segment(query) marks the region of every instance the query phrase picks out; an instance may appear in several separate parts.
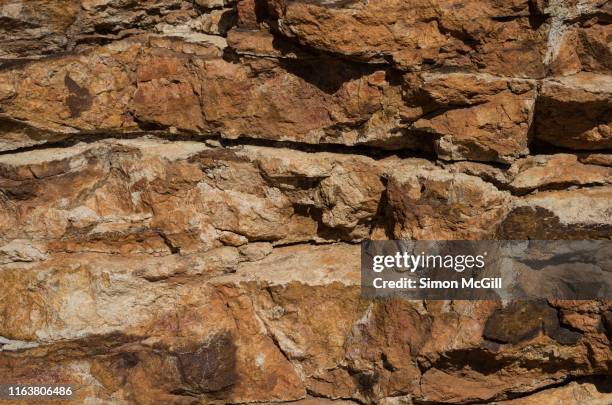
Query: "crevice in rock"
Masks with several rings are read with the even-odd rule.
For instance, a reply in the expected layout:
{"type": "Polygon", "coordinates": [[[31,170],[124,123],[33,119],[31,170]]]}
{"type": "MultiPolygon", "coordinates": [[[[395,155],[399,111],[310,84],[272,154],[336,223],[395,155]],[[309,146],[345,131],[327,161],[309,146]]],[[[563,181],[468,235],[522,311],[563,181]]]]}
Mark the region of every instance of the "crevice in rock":
{"type": "MultiPolygon", "coordinates": [[[[93,143],[104,140],[123,139],[136,139],[147,136],[152,136],[161,140],[174,141],[184,141],[208,143],[212,141],[217,143],[222,147],[258,146],[276,148],[284,148],[311,153],[327,152],[331,153],[366,156],[378,160],[393,156],[398,156],[402,158],[420,158],[433,160],[431,154],[410,149],[385,149],[369,146],[365,144],[349,145],[330,143],[321,143],[317,144],[292,141],[262,139],[250,137],[246,135],[235,139],[224,138],[218,134],[191,134],[185,133],[175,134],[155,129],[146,129],[141,132],[119,133],[84,132],[75,135],[66,133],[61,140],[44,143],[7,150],[0,151],[0,155],[12,155],[24,152],[57,148],[66,148],[74,146],[79,143],[93,143]]],[[[213,148],[215,146],[208,144],[213,148]]]]}
{"type": "Polygon", "coordinates": [[[24,67],[31,63],[57,60],[69,56],[74,56],[87,53],[91,51],[91,48],[83,51],[77,52],[73,50],[64,50],[57,52],[46,54],[42,54],[37,57],[26,57],[20,58],[0,59],[0,71],[24,67]]]}
{"type": "Polygon", "coordinates": [[[556,183],[551,183],[546,185],[531,189],[527,190],[518,190],[511,186],[502,185],[498,188],[501,190],[509,191],[512,195],[521,197],[542,192],[553,191],[571,190],[590,189],[595,187],[599,187],[604,186],[609,183],[601,182],[596,182],[580,184],[576,184],[575,182],[560,182],[556,183]]]}
{"type": "MultiPolygon", "coordinates": [[[[566,148],[559,146],[554,145],[549,143],[544,140],[540,139],[533,139],[530,144],[530,155],[541,155],[568,154],[580,155],[585,153],[612,154],[612,149],[586,149],[566,148]]],[[[534,120],[535,123],[535,117],[534,120]]]]}
{"type": "Polygon", "coordinates": [[[305,245],[318,246],[334,245],[339,244],[356,245],[362,242],[358,240],[344,240],[336,239],[338,240],[321,241],[313,240],[309,240],[292,242],[273,244],[273,249],[279,248],[283,248],[295,246],[301,246],[305,245]]]}
{"type": "Polygon", "coordinates": [[[529,21],[530,27],[534,30],[539,29],[541,25],[550,20],[551,16],[548,14],[543,13],[538,10],[537,0],[529,0],[528,4],[529,10],[529,21]]]}
{"type": "MultiPolygon", "coordinates": [[[[607,378],[609,376],[593,374],[594,375],[582,376],[569,376],[558,382],[540,387],[526,392],[518,393],[508,393],[504,399],[511,399],[526,398],[530,396],[549,389],[562,387],[571,384],[572,382],[585,383],[592,383],[597,387],[603,389],[599,392],[612,392],[612,386],[607,378]]],[[[474,404],[489,403],[488,401],[486,402],[474,402],[474,404]]],[[[470,405],[467,402],[466,405],[470,405]]]]}
{"type": "Polygon", "coordinates": [[[174,244],[172,242],[165,232],[164,232],[160,230],[155,230],[155,231],[160,237],[168,248],[172,254],[179,254],[180,252],[180,246],[177,246],[174,244]]]}

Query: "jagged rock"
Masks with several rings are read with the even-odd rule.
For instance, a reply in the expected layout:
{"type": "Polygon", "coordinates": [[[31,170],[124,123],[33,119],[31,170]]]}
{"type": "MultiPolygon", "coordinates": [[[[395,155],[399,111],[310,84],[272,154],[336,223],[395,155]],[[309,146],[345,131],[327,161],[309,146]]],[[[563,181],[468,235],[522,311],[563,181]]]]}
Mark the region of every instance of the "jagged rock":
{"type": "Polygon", "coordinates": [[[477,69],[500,75],[526,77],[540,77],[545,74],[544,57],[548,27],[541,15],[530,13],[528,1],[503,2],[499,1],[428,1],[406,2],[391,0],[370,3],[361,1],[318,3],[295,1],[267,1],[268,13],[277,26],[279,33],[309,47],[365,61],[378,63],[388,61],[402,69],[426,69],[433,65],[477,69]]]}
{"type": "Polygon", "coordinates": [[[608,238],[612,229],[612,213],[609,202],[611,197],[611,187],[594,187],[589,189],[579,190],[557,191],[543,192],[528,196],[522,199],[515,200],[513,207],[499,228],[498,238],[511,239],[539,239],[544,240],[567,239],[591,239],[608,238]]]}
{"type": "Polygon", "coordinates": [[[600,166],[580,163],[576,155],[560,154],[528,157],[517,162],[509,170],[512,177],[509,187],[516,193],[526,193],[534,190],[557,189],[562,189],[573,185],[578,186],[606,185],[612,183],[612,169],[600,166]]]}
{"type": "MultiPolygon", "coordinates": [[[[346,154],[316,153],[258,146],[210,147],[203,143],[142,138],[131,140],[108,140],[53,150],[44,149],[0,156],[3,225],[0,288],[11,293],[0,301],[2,347],[10,354],[0,356],[0,375],[10,373],[27,381],[38,361],[59,360],[57,374],[68,381],[95,381],[87,396],[179,401],[187,392],[209,402],[296,400],[311,395],[376,403],[401,393],[422,401],[466,402],[509,398],[554,384],[570,372],[578,376],[607,371],[609,355],[605,309],[568,304],[562,309],[544,305],[545,329],[532,308],[522,314],[534,322],[517,321],[527,332],[514,339],[496,317],[515,318],[522,313],[511,306],[501,310],[491,301],[440,303],[363,301],[359,296],[359,246],[348,244],[273,247],[277,244],[329,240],[360,240],[381,216],[398,238],[490,238],[498,226],[510,238],[552,237],[608,234],[607,188],[538,193],[516,198],[475,176],[457,172],[467,161],[443,168],[423,159],[392,157],[380,160],[346,154]],[[521,346],[536,351],[535,361],[549,364],[553,352],[556,365],[545,370],[535,367],[519,379],[511,370],[525,360],[521,346]],[[484,357],[493,369],[464,370],[484,357]],[[518,222],[521,207],[536,207],[533,216],[518,222]],[[536,210],[545,208],[557,217],[554,224],[536,210]],[[72,373],[76,363],[90,371],[77,378],[72,373]],[[26,359],[17,366],[14,358],[26,359]]],[[[520,160],[508,174],[518,178],[536,163],[580,166],[573,154],[520,160]]]]}
{"type": "Polygon", "coordinates": [[[79,10],[79,2],[74,0],[49,1],[41,0],[33,1],[1,1],[0,6],[0,20],[2,24],[0,31],[0,58],[4,59],[43,54],[49,54],[63,50],[69,41],[66,33],[77,17],[79,10]]]}
{"type": "Polygon", "coordinates": [[[30,147],[47,143],[60,141],[66,137],[66,134],[58,134],[47,131],[34,128],[28,125],[15,120],[10,119],[0,116],[0,126],[2,133],[0,140],[0,152],[9,151],[17,149],[30,147]]]}
{"type": "Polygon", "coordinates": [[[5,22],[0,30],[0,58],[5,59],[34,58],[64,51],[83,50],[99,44],[147,32],[174,35],[190,40],[217,40],[207,35],[223,35],[232,24],[235,12],[222,1],[198,2],[196,7],[192,2],[176,0],[147,0],[134,3],[121,0],[63,0],[59,1],[36,0],[34,1],[3,1],[0,5],[0,18],[5,22]],[[199,12],[198,7],[209,9],[205,13],[199,12]]]}
{"type": "Polygon", "coordinates": [[[276,63],[268,67],[266,74],[254,77],[251,67],[222,60],[220,48],[152,37],[147,39],[123,41],[99,48],[93,53],[70,56],[43,63],[35,62],[24,67],[0,72],[0,76],[5,84],[0,90],[0,107],[4,113],[38,128],[60,132],[91,131],[133,132],[152,129],[164,129],[211,134],[219,132],[225,137],[234,138],[242,136],[313,143],[323,142],[348,144],[386,142],[402,134],[391,134],[399,125],[398,109],[402,108],[399,88],[388,83],[384,70],[362,68],[335,61],[328,67],[332,73],[325,77],[316,77],[315,63],[276,63]],[[48,76],[49,63],[53,66],[53,74],[48,76]],[[280,120],[280,110],[285,113],[280,120]]]}
{"type": "MultiPolygon", "coordinates": [[[[74,403],[294,403],[298,404],[553,403],[610,404],[612,301],[608,300],[527,302],[366,300],[360,294],[360,240],[369,239],[610,239],[612,234],[611,179],[610,1],[602,0],[331,0],[327,1],[285,0],[0,0],[0,382],[40,385],[69,384],[77,387],[74,403]]],[[[607,248],[599,250],[594,258],[609,264],[607,248]]]]}
{"type": "Polygon", "coordinates": [[[505,168],[479,162],[465,161],[461,161],[448,164],[448,162],[442,166],[446,168],[452,173],[464,173],[473,176],[479,177],[485,181],[493,184],[500,189],[507,189],[508,185],[512,178],[510,171],[505,168]]]}
{"type": "Polygon", "coordinates": [[[55,381],[84,382],[87,395],[120,400],[181,401],[185,395],[210,403],[293,400],[303,398],[307,392],[331,398],[349,398],[373,404],[400,393],[419,400],[461,402],[507,397],[536,390],[565,379],[568,373],[577,377],[590,374],[590,366],[604,370],[610,346],[601,347],[602,356],[593,359],[588,349],[597,345],[598,333],[586,331],[581,338],[568,345],[548,336],[559,329],[555,308],[545,305],[552,326],[540,334],[523,336],[518,345],[500,345],[492,352],[483,340],[494,328],[484,325],[487,318],[495,320],[499,313],[514,317],[512,307],[498,308],[498,303],[487,301],[390,301],[370,302],[359,297],[359,245],[338,244],[323,246],[300,245],[277,248],[261,261],[241,263],[234,274],[188,278],[189,272],[153,282],[142,277],[136,268],[168,266],[170,258],[187,270],[202,256],[173,255],[165,258],[120,257],[101,254],[72,254],[67,267],[66,254],[56,254],[44,264],[29,265],[22,263],[3,266],[0,280],[11,298],[0,300],[0,310],[6,321],[0,325],[0,336],[23,340],[22,349],[2,352],[0,359],[0,376],[36,382],[32,370],[53,360],[55,381]],[[528,360],[535,366],[517,376],[512,371],[528,360]]]}
{"type": "Polygon", "coordinates": [[[36,151],[0,156],[0,186],[3,191],[0,214],[3,219],[1,241],[31,238],[44,246],[41,251],[96,252],[166,255],[171,253],[205,251],[222,246],[241,246],[248,242],[267,241],[277,244],[314,240],[359,240],[366,237],[377,213],[384,188],[381,180],[382,170],[373,159],[342,155],[309,153],[286,150],[279,158],[278,149],[255,147],[219,150],[194,142],[167,142],[151,139],[82,143],[66,149],[36,151]]]}
{"type": "Polygon", "coordinates": [[[482,163],[465,161],[444,165],[452,173],[463,173],[478,177],[497,186],[498,188],[511,191],[515,195],[522,195],[538,191],[606,185],[610,184],[612,180],[612,172],[608,166],[608,155],[600,154],[586,154],[582,155],[558,153],[551,155],[535,155],[520,159],[507,168],[501,168],[482,163]]]}
{"type": "MultiPolygon", "coordinates": [[[[136,396],[146,401],[152,401],[156,395],[169,399],[188,392],[213,400],[220,398],[237,402],[256,399],[262,401],[301,399],[305,393],[297,372],[274,341],[275,335],[266,331],[260,319],[265,309],[256,304],[268,294],[265,289],[261,290],[248,279],[253,275],[269,284],[283,286],[278,291],[281,301],[278,305],[291,305],[291,291],[284,290],[294,282],[292,272],[285,273],[285,282],[274,274],[286,267],[277,265],[292,257],[304,269],[315,269],[317,273],[303,271],[305,293],[321,286],[335,278],[343,283],[334,290],[357,297],[355,288],[341,287],[346,283],[354,285],[358,279],[355,248],[338,247],[291,248],[263,261],[261,269],[272,273],[253,272],[247,267],[239,269],[237,274],[215,280],[213,284],[202,283],[152,283],[141,278],[133,269],[149,264],[139,259],[130,263],[124,259],[91,255],[81,256],[82,261],[73,257],[71,268],[62,267],[60,256],[41,273],[40,268],[23,268],[3,269],[2,282],[9,283],[21,305],[19,311],[10,311],[8,301],[1,300],[4,319],[0,334],[37,342],[41,355],[54,358],[55,349],[67,344],[70,352],[62,363],[78,361],[89,368],[93,380],[105,392],[115,392],[128,384],[132,387],[119,396],[126,400],[136,396]],[[348,278],[342,277],[342,269],[327,259],[327,255],[352,260],[343,262],[348,278]],[[88,342],[90,346],[72,347],[70,342],[88,342]],[[134,287],[139,291],[138,300],[131,296],[134,287]],[[159,369],[159,373],[146,372],[150,368],[159,369]],[[31,283],[32,278],[39,280],[35,288],[31,283]],[[46,302],[43,310],[37,302],[46,302]],[[96,260],[108,261],[104,266],[96,260]],[[29,322],[19,321],[23,315],[29,322]]],[[[0,376],[18,376],[26,373],[28,361],[16,366],[10,357],[0,356],[0,376]]],[[[331,292],[341,314],[347,303],[331,292]]],[[[311,321],[317,323],[316,307],[299,305],[304,310],[313,311],[311,321]]],[[[320,350],[329,350],[323,341],[320,350]]],[[[67,381],[76,381],[69,375],[67,381]]],[[[57,374],[69,374],[68,370],[57,374]]]]}
{"type": "Polygon", "coordinates": [[[388,202],[392,209],[395,221],[394,236],[399,239],[486,239],[493,236],[495,226],[502,221],[509,208],[510,196],[478,178],[460,174],[451,174],[444,170],[433,168],[411,167],[407,165],[397,167],[388,175],[387,194],[388,202]]]}
{"type": "Polygon", "coordinates": [[[411,95],[408,100],[416,106],[422,106],[425,114],[412,125],[413,129],[430,133],[437,138],[435,142],[437,155],[445,160],[478,160],[508,162],[520,156],[528,153],[528,131],[531,124],[535,99],[535,82],[527,80],[510,80],[484,75],[458,74],[435,74],[423,73],[416,79],[408,80],[407,86],[411,95]]]}
{"type": "Polygon", "coordinates": [[[603,153],[587,153],[579,156],[579,161],[586,164],[600,165],[603,166],[612,167],[612,155],[603,153]]]}
{"type": "Polygon", "coordinates": [[[548,11],[562,21],[552,25],[550,41],[552,45],[549,51],[550,67],[553,74],[562,75],[574,74],[581,71],[594,72],[608,74],[612,66],[611,62],[612,52],[608,46],[611,29],[609,23],[612,13],[612,7],[609,2],[601,0],[591,1],[553,1],[548,11]]]}
{"type": "Polygon", "coordinates": [[[571,76],[554,78],[545,80],[536,106],[538,112],[535,122],[535,136],[553,145],[580,150],[606,149],[612,147],[612,133],[610,120],[612,116],[612,87],[608,75],[602,75],[587,73],[582,73],[571,76]]]}

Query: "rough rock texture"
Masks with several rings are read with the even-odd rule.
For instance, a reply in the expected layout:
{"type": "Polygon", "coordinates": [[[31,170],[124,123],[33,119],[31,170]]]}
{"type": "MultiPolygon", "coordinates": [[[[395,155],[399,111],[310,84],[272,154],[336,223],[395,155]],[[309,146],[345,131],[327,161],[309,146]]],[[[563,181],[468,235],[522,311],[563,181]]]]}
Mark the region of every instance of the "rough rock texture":
{"type": "Polygon", "coordinates": [[[75,403],[150,404],[156,403],[445,404],[612,404],[612,303],[608,301],[560,301],[538,302],[362,300],[359,291],[359,241],[370,239],[612,239],[612,6],[606,0],[353,0],[305,1],[282,0],[0,0],[0,383],[75,384],[75,403]]]}

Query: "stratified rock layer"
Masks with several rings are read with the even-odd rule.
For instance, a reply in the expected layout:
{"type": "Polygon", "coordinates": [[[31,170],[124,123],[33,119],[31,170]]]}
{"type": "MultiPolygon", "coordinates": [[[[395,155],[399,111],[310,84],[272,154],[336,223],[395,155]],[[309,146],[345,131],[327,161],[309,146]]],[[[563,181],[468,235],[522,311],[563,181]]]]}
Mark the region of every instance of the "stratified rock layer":
{"type": "Polygon", "coordinates": [[[536,403],[611,404],[612,304],[608,301],[549,301],[537,302],[364,300],[360,295],[359,242],[366,239],[606,239],[612,238],[612,104],[610,2],[598,0],[501,1],[443,0],[429,1],[139,0],[0,1],[0,383],[71,384],[77,387],[75,403],[266,403],[327,404],[536,403]]]}

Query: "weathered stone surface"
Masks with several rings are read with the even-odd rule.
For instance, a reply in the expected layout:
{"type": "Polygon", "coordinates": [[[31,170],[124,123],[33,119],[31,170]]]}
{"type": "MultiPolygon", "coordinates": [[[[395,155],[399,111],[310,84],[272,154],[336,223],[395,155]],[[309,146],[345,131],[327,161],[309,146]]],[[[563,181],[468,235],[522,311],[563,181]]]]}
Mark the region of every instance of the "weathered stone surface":
{"type": "Polygon", "coordinates": [[[612,235],[610,30],[611,2],[603,0],[286,1],[282,0],[0,0],[0,383],[76,385],[75,403],[174,404],[278,403],[325,404],[610,403],[612,304],[609,300],[528,302],[364,300],[360,295],[359,242],[365,239],[610,239],[612,235]]]}
{"type": "Polygon", "coordinates": [[[580,163],[576,155],[556,154],[547,156],[535,156],[526,158],[519,161],[509,169],[512,180],[508,186],[516,193],[526,193],[534,190],[561,189],[572,186],[581,186],[604,185],[612,183],[612,170],[608,167],[580,163]]]}
{"type": "Polygon", "coordinates": [[[95,45],[147,32],[160,33],[182,37],[190,41],[216,41],[223,40],[213,36],[223,35],[234,22],[235,12],[222,1],[202,2],[186,2],[178,0],[148,0],[136,2],[129,2],[118,0],[74,0],[48,1],[42,0],[26,1],[3,0],[0,4],[0,17],[4,23],[0,31],[0,59],[35,58],[41,56],[65,51],[82,50],[95,45]]]}
{"type": "Polygon", "coordinates": [[[592,150],[597,149],[609,149],[612,145],[612,133],[610,120],[612,116],[612,87],[609,75],[602,75],[587,73],[581,73],[576,75],[545,80],[536,106],[538,113],[535,123],[535,136],[551,144],[567,148],[592,150]]]}
{"type": "MultiPolygon", "coordinates": [[[[2,281],[12,286],[10,296],[0,301],[2,312],[11,322],[1,324],[5,350],[0,357],[0,375],[36,382],[32,369],[56,358],[55,380],[86,385],[83,395],[132,401],[136,398],[147,403],[159,399],[182,402],[187,394],[205,402],[277,401],[303,398],[306,391],[318,397],[347,398],[374,403],[401,393],[420,400],[462,402],[478,399],[503,398],[562,380],[569,373],[576,376],[587,375],[592,366],[605,371],[605,357],[593,359],[586,348],[596,345],[601,333],[588,330],[570,345],[556,340],[557,323],[541,334],[529,334],[491,351],[484,339],[491,336],[497,313],[514,314],[511,306],[500,310],[495,302],[370,302],[359,299],[359,246],[340,244],[326,246],[296,246],[279,248],[259,262],[240,264],[235,274],[189,278],[186,272],[154,283],[142,278],[136,267],[163,266],[167,258],[150,259],[92,254],[73,254],[67,267],[65,254],[37,265],[21,264],[4,265],[2,281]],[[508,373],[523,363],[526,349],[534,366],[519,377],[508,373]],[[469,368],[475,358],[489,359],[479,368],[469,368]],[[19,296],[17,312],[13,300],[19,296]]],[[[552,323],[557,322],[555,307],[543,305],[552,323]]],[[[173,255],[187,269],[191,256],[173,255]]]]}
{"type": "Polygon", "coordinates": [[[535,99],[535,82],[527,80],[510,80],[484,75],[458,74],[433,74],[425,73],[416,78],[408,78],[406,86],[410,95],[407,101],[423,108],[424,116],[413,122],[412,129],[433,134],[436,138],[435,145],[437,154],[440,158],[448,160],[478,160],[508,162],[520,156],[528,153],[528,132],[531,124],[535,99]]]}
{"type": "MultiPolygon", "coordinates": [[[[508,237],[529,234],[523,223],[515,230],[513,217],[543,210],[554,212],[564,224],[590,224],[604,233],[611,222],[605,187],[554,193],[542,192],[520,199],[495,186],[520,194],[572,186],[597,186],[611,183],[608,167],[578,163],[576,155],[538,156],[520,160],[502,176],[497,173],[483,174],[479,165],[455,164],[443,169],[421,159],[386,159],[377,161],[370,158],[340,154],[302,152],[264,147],[212,148],[198,142],[172,142],[144,138],[139,140],[105,141],[54,150],[34,151],[0,157],[3,195],[2,249],[4,260],[35,261],[49,252],[104,252],[116,254],[145,254],[166,255],[178,252],[188,253],[228,247],[217,251],[220,262],[230,266],[240,256],[235,248],[250,242],[290,243],[311,241],[360,240],[381,226],[391,229],[395,237],[424,239],[436,237],[473,239],[491,237],[502,222],[508,237]]],[[[545,226],[543,221],[529,222],[529,226],[545,226]]],[[[246,255],[260,256],[256,251],[246,255]]]]}
{"type": "MultiPolygon", "coordinates": [[[[267,334],[249,296],[250,283],[241,277],[242,268],[236,277],[215,281],[212,285],[200,282],[183,284],[178,280],[152,284],[133,271],[132,265],[148,266],[139,259],[129,264],[129,260],[94,255],[71,259],[72,268],[62,267],[60,256],[57,261],[59,268],[51,262],[46,263],[46,277],[38,279],[37,287],[25,292],[32,278],[42,274],[39,269],[18,267],[2,269],[13,276],[2,278],[23,298],[20,312],[8,314],[10,301],[2,300],[3,312],[10,322],[3,322],[1,335],[14,340],[33,340],[38,352],[52,358],[56,350],[71,341],[84,343],[93,338],[89,346],[67,347],[71,354],[67,358],[91,355],[90,364],[95,379],[112,392],[130,385],[126,399],[142,396],[147,402],[159,393],[169,396],[190,392],[214,399],[220,396],[231,401],[257,400],[264,401],[297,399],[304,396],[304,390],[296,372],[273,341],[274,336],[267,334]],[[20,332],[11,328],[21,315],[31,319],[20,332]],[[148,367],[161,368],[159,374],[144,374],[148,367]],[[138,300],[130,295],[133,287],[140,291],[138,300]],[[41,313],[37,302],[45,302],[44,311],[49,317],[41,313]],[[111,260],[104,265],[95,262],[99,260],[111,260]],[[110,353],[104,349],[104,344],[110,344],[110,353]],[[71,311],[81,314],[71,319],[71,311]]],[[[320,272],[313,280],[315,286],[321,286],[328,272],[333,278],[336,267],[333,261],[325,261],[325,252],[335,256],[358,257],[340,246],[334,250],[310,250],[313,263],[302,255],[301,264],[314,267],[320,272]]],[[[352,279],[344,280],[355,284],[357,266],[345,261],[345,267],[352,270],[352,279]]],[[[282,252],[270,263],[279,263],[283,256],[282,252]]],[[[283,257],[288,257],[297,253],[294,248],[283,257]]],[[[184,269],[191,265],[178,258],[184,269]]],[[[165,266],[160,261],[151,266],[165,266]]],[[[287,283],[275,278],[276,282],[287,283]]]]}
{"type": "Polygon", "coordinates": [[[435,66],[459,67],[465,69],[481,69],[487,72],[510,76],[542,77],[545,71],[543,62],[548,24],[533,23],[532,19],[542,20],[542,16],[530,14],[529,2],[525,1],[502,2],[498,1],[425,1],[407,2],[391,0],[370,3],[354,2],[340,2],[322,3],[280,0],[267,2],[268,10],[280,33],[310,47],[370,62],[389,61],[401,69],[425,69],[435,66]]]}
{"type": "Polygon", "coordinates": [[[558,75],[564,75],[573,74],[581,71],[594,72],[609,74],[611,67],[610,58],[612,54],[609,45],[609,37],[611,32],[610,21],[612,14],[612,7],[608,1],[598,0],[591,1],[557,1],[549,2],[548,12],[555,16],[556,20],[553,25],[549,39],[550,46],[548,56],[552,73],[558,75]]]}
{"type": "Polygon", "coordinates": [[[0,30],[0,58],[10,58],[41,54],[48,54],[62,50],[69,40],[65,34],[76,19],[79,11],[79,5],[77,1],[71,0],[63,0],[56,2],[50,2],[42,0],[28,1],[27,2],[4,0],[0,3],[0,19],[2,23],[0,30]]]}
{"type": "Polygon", "coordinates": [[[398,239],[485,239],[492,237],[496,225],[502,221],[509,207],[510,195],[477,178],[461,174],[452,174],[440,169],[406,165],[395,168],[388,179],[387,197],[395,219],[394,236],[398,239]]]}
{"type": "Polygon", "coordinates": [[[221,58],[221,50],[214,46],[196,45],[173,40],[151,38],[119,42],[99,49],[93,53],[71,56],[44,63],[32,63],[23,68],[0,72],[4,84],[0,89],[0,109],[13,118],[25,121],[38,128],[60,132],[91,131],[133,132],[154,129],[168,129],[181,132],[215,134],[230,138],[244,136],[311,143],[384,143],[402,134],[393,135],[399,124],[398,110],[402,108],[399,88],[388,83],[384,70],[355,67],[334,60],[329,68],[335,72],[331,77],[316,78],[315,63],[286,63],[269,66],[265,75],[253,77],[255,73],[249,66],[228,62],[221,58]],[[50,64],[54,66],[52,75],[46,74],[50,64]]]}
{"type": "Polygon", "coordinates": [[[43,144],[50,142],[56,142],[65,138],[67,134],[54,133],[32,127],[19,121],[4,117],[0,117],[0,127],[2,131],[2,135],[0,138],[0,152],[9,151],[17,149],[30,147],[43,144]]]}
{"type": "Polygon", "coordinates": [[[2,242],[25,239],[19,248],[24,261],[28,260],[37,245],[42,251],[95,252],[165,255],[178,252],[206,251],[224,246],[238,246],[248,242],[267,241],[278,244],[313,240],[358,239],[367,237],[384,189],[376,162],[367,158],[328,154],[312,154],[287,150],[279,157],[278,149],[251,147],[228,150],[212,149],[201,143],[189,142],[169,143],[152,140],[108,141],[60,149],[47,161],[47,151],[35,151],[0,157],[1,186],[3,191],[1,237],[2,242]]]}
{"type": "Polygon", "coordinates": [[[510,239],[540,239],[544,240],[565,239],[589,239],[608,238],[612,229],[612,210],[610,206],[611,191],[610,187],[595,187],[582,190],[554,191],[538,193],[515,201],[513,208],[504,220],[499,229],[499,237],[510,239]]]}
{"type": "Polygon", "coordinates": [[[603,153],[587,153],[580,156],[579,159],[582,163],[612,167],[612,155],[603,153]]]}
{"type": "Polygon", "coordinates": [[[572,154],[559,153],[550,155],[535,155],[520,159],[514,163],[507,169],[476,162],[466,161],[443,165],[452,173],[463,173],[479,177],[501,189],[510,191],[515,195],[522,195],[539,191],[606,185],[610,184],[612,180],[612,172],[610,168],[609,155],[603,154],[572,154]]]}
{"type": "MultiPolygon", "coordinates": [[[[34,151],[0,157],[1,185],[3,190],[2,255],[4,261],[36,261],[48,252],[104,252],[116,254],[152,254],[157,255],[216,250],[221,268],[230,267],[241,256],[235,248],[250,242],[269,242],[277,244],[311,241],[360,240],[381,224],[393,228],[395,237],[424,239],[436,237],[469,238],[491,237],[500,222],[512,223],[512,216],[543,210],[558,212],[567,224],[589,223],[606,229],[610,222],[604,189],[593,188],[585,191],[561,192],[557,204],[554,193],[541,193],[519,199],[480,179],[488,177],[463,165],[442,169],[420,159],[373,159],[340,154],[302,152],[262,147],[215,149],[196,142],[170,142],[151,139],[106,141],[54,150],[34,151]]],[[[516,162],[500,185],[518,194],[573,185],[592,186],[611,183],[607,167],[580,164],[574,155],[556,155],[530,158],[516,162]]],[[[507,228],[504,232],[521,235],[528,230],[507,228]]],[[[544,226],[541,221],[529,222],[530,226],[544,226]]],[[[256,250],[246,256],[260,256],[256,250]]]]}

